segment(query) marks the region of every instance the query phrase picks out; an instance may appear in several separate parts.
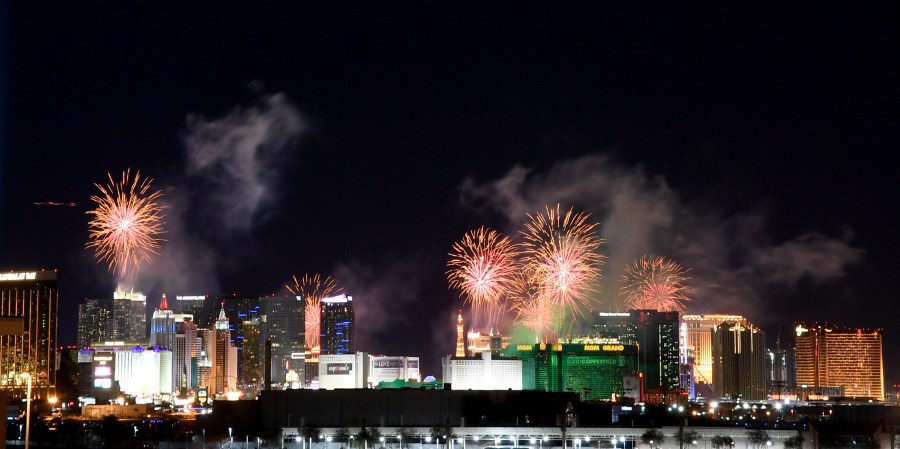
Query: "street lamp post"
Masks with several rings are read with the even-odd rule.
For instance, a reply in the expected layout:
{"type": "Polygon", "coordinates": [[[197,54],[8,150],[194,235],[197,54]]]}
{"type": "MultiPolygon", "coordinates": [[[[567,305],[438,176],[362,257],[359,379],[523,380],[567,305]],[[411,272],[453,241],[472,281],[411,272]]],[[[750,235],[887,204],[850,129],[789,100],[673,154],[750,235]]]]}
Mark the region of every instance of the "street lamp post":
{"type": "Polygon", "coordinates": [[[23,372],[20,376],[25,379],[27,383],[26,406],[26,417],[25,440],[25,449],[29,449],[30,437],[30,426],[31,404],[32,376],[27,372],[23,372]]]}

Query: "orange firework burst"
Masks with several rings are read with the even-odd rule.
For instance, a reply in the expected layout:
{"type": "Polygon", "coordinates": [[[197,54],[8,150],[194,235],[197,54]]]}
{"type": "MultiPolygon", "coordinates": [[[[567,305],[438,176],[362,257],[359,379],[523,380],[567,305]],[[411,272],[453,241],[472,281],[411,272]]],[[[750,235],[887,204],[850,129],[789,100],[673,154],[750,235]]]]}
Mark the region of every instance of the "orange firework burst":
{"type": "Polygon", "coordinates": [[[545,213],[538,213],[533,216],[529,215],[530,220],[522,234],[524,238],[522,245],[527,270],[533,273],[544,295],[563,310],[568,310],[581,315],[580,307],[590,305],[588,293],[594,290],[600,277],[600,267],[604,261],[598,250],[602,243],[595,230],[597,224],[588,222],[589,214],[577,213],[570,209],[563,214],[558,204],[555,209],[545,207],[545,213]]]}
{"type": "Polygon", "coordinates": [[[484,227],[465,233],[462,240],[453,245],[448,264],[449,269],[447,273],[450,287],[458,289],[472,307],[473,316],[485,316],[488,326],[495,324],[504,308],[502,302],[515,274],[517,263],[515,247],[511,244],[509,238],[484,227]]]}
{"type": "Polygon", "coordinates": [[[293,276],[294,285],[285,285],[292,294],[303,297],[305,301],[305,341],[306,347],[310,348],[319,347],[320,329],[320,318],[321,308],[320,303],[321,299],[341,293],[335,280],[329,276],[322,279],[319,274],[310,275],[305,273],[302,278],[298,280],[297,276],[293,276]]]}
{"type": "Polygon", "coordinates": [[[625,273],[622,277],[623,284],[621,294],[625,296],[625,303],[627,307],[639,310],[643,309],[663,311],[674,311],[683,312],[687,309],[685,303],[691,300],[687,295],[693,291],[687,284],[689,278],[685,269],[676,262],[660,257],[644,256],[634,261],[632,265],[626,266],[625,273]]]}
{"type": "Polygon", "coordinates": [[[91,200],[97,203],[97,208],[86,212],[94,218],[88,223],[90,240],[85,248],[94,248],[98,262],[107,262],[110,270],[116,272],[122,277],[131,274],[159,248],[159,235],[162,231],[162,222],[161,207],[157,202],[161,195],[161,190],[151,191],[152,178],[142,179],[138,171],[132,179],[130,169],[123,171],[120,183],[115,181],[109,172],[109,185],[94,184],[102,194],[91,196],[91,200]]]}

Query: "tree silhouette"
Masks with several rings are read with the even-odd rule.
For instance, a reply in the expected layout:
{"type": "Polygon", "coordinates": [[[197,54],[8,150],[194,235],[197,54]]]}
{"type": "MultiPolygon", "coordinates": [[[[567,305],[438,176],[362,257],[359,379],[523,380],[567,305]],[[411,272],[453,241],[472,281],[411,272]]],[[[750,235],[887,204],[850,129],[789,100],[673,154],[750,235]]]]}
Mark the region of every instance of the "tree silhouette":
{"type": "Polygon", "coordinates": [[[640,436],[641,444],[647,444],[651,446],[651,448],[655,447],[659,447],[665,441],[665,437],[663,433],[656,429],[649,429],[640,436]]]}
{"type": "Polygon", "coordinates": [[[729,448],[734,445],[734,441],[731,437],[719,435],[711,437],[711,443],[714,449],[718,449],[729,448]]]}
{"type": "Polygon", "coordinates": [[[763,445],[770,441],[769,434],[764,430],[758,429],[756,430],[749,430],[747,433],[747,438],[749,443],[753,446],[758,448],[763,445]]]}

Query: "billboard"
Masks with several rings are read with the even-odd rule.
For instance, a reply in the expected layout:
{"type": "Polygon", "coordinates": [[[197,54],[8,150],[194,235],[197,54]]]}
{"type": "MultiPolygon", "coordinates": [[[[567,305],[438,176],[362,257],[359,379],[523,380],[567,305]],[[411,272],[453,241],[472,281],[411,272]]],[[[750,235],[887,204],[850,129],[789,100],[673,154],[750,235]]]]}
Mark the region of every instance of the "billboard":
{"type": "Polygon", "coordinates": [[[381,358],[373,361],[373,368],[405,368],[404,358],[381,358]]]}
{"type": "Polygon", "coordinates": [[[332,375],[348,375],[351,373],[353,364],[351,363],[326,363],[326,370],[327,374],[332,375]]]}

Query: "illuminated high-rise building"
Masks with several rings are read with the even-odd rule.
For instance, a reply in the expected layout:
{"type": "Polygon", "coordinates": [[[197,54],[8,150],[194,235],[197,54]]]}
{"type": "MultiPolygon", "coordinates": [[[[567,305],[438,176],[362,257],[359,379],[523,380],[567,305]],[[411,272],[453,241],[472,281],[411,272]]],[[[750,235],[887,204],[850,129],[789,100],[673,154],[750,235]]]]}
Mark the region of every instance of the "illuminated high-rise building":
{"type": "Polygon", "coordinates": [[[725,398],[751,400],[766,399],[768,391],[767,387],[766,364],[767,352],[764,333],[758,328],[751,325],[742,325],[736,322],[726,322],[719,325],[713,333],[713,386],[716,397],[725,398]]]}
{"type": "Polygon", "coordinates": [[[680,385],[679,314],[673,311],[663,312],[652,310],[631,310],[627,312],[613,313],[596,313],[590,337],[637,347],[638,370],[643,372],[645,390],[661,390],[663,393],[678,390],[680,385]]]}
{"type": "Polygon", "coordinates": [[[175,343],[176,325],[176,321],[174,312],[168,308],[166,294],[163,292],[159,308],[155,309],[151,319],[150,338],[150,345],[173,349],[175,343]]]}
{"type": "Polygon", "coordinates": [[[208,342],[207,352],[210,356],[212,363],[212,377],[210,381],[210,393],[216,396],[222,395],[230,391],[237,391],[238,374],[237,370],[238,356],[237,348],[232,344],[228,320],[225,313],[223,305],[211,333],[211,337],[208,342]]]}
{"type": "MultiPolygon", "coordinates": [[[[305,366],[305,300],[299,296],[272,296],[260,298],[261,333],[259,344],[262,352],[267,340],[271,342],[271,357],[269,362],[272,384],[285,385],[288,373],[296,374],[301,379],[306,379],[305,366]]],[[[260,373],[264,372],[265,365],[261,364],[260,373]]]]}
{"type": "Polygon", "coordinates": [[[113,304],[114,334],[114,340],[132,342],[147,342],[147,335],[146,296],[139,292],[128,292],[118,291],[114,293],[113,304]]]}
{"type": "Polygon", "coordinates": [[[788,394],[794,391],[796,384],[796,360],[793,348],[781,348],[780,330],[779,335],[776,341],[776,349],[768,351],[768,357],[767,361],[769,389],[770,397],[774,399],[782,399],[788,394]]]}
{"type": "Polygon", "coordinates": [[[39,398],[47,398],[55,394],[56,376],[55,361],[57,336],[58,302],[57,276],[55,271],[32,271],[28,272],[10,272],[0,273],[0,316],[15,319],[21,319],[21,331],[10,335],[0,335],[0,389],[9,391],[12,397],[25,397],[26,381],[20,375],[25,372],[31,374],[32,396],[39,398]]]}
{"type": "Polygon", "coordinates": [[[351,354],[356,352],[355,329],[355,322],[352,297],[343,294],[322,299],[320,303],[321,309],[320,327],[321,331],[320,338],[320,355],[335,354],[351,354]]]}
{"type": "Polygon", "coordinates": [[[489,334],[482,334],[478,332],[469,331],[466,338],[467,344],[467,348],[466,353],[475,356],[484,352],[491,352],[498,355],[502,350],[507,348],[511,341],[510,337],[496,334],[493,331],[489,334]]]}
{"type": "Polygon", "coordinates": [[[88,347],[95,343],[115,340],[115,327],[113,317],[113,301],[110,299],[87,299],[85,303],[79,305],[78,314],[77,343],[79,347],[83,348],[88,347]]]}
{"type": "Polygon", "coordinates": [[[173,355],[172,367],[173,371],[173,389],[177,389],[181,396],[185,396],[187,392],[197,387],[196,373],[197,369],[197,359],[199,355],[201,347],[197,324],[193,323],[191,319],[187,319],[187,315],[181,315],[182,319],[180,323],[176,321],[178,331],[175,335],[175,343],[172,351],[173,355]]]}
{"type": "Polygon", "coordinates": [[[796,383],[806,387],[808,394],[818,394],[824,391],[839,389],[843,396],[884,400],[884,378],[881,329],[849,328],[820,323],[807,324],[799,322],[796,327],[796,383]]]}
{"type": "MultiPolygon", "coordinates": [[[[681,351],[691,353],[693,361],[693,376],[696,383],[700,384],[713,385],[713,333],[718,326],[727,322],[747,326],[747,320],[741,315],[708,314],[706,315],[684,315],[682,319],[684,326],[684,338],[685,344],[681,351]]],[[[685,354],[682,358],[687,358],[685,354]]]]}
{"type": "Polygon", "coordinates": [[[257,296],[232,296],[222,296],[220,302],[223,306],[227,318],[231,341],[238,351],[238,376],[243,379],[243,362],[245,358],[243,354],[247,347],[245,340],[244,322],[259,320],[261,311],[260,298],[257,296]]]}
{"type": "Polygon", "coordinates": [[[192,316],[192,321],[201,328],[205,328],[213,324],[215,318],[217,313],[214,302],[204,295],[176,295],[175,300],[170,305],[173,311],[178,314],[188,314],[192,316]]]}
{"type": "Polygon", "coordinates": [[[456,348],[455,357],[465,357],[466,353],[464,341],[464,328],[462,315],[460,310],[460,312],[458,315],[456,329],[457,338],[456,343],[456,348]]]}
{"type": "Polygon", "coordinates": [[[258,320],[248,320],[243,323],[244,341],[243,350],[241,354],[242,362],[242,370],[240,376],[242,384],[255,388],[263,383],[260,367],[262,360],[261,354],[262,348],[260,344],[260,325],[262,323],[258,320]]]}
{"type": "Polygon", "coordinates": [[[152,398],[172,393],[172,352],[165,348],[136,346],[132,348],[122,348],[115,351],[115,379],[119,384],[121,391],[126,394],[141,398],[147,397],[152,398]]]}

